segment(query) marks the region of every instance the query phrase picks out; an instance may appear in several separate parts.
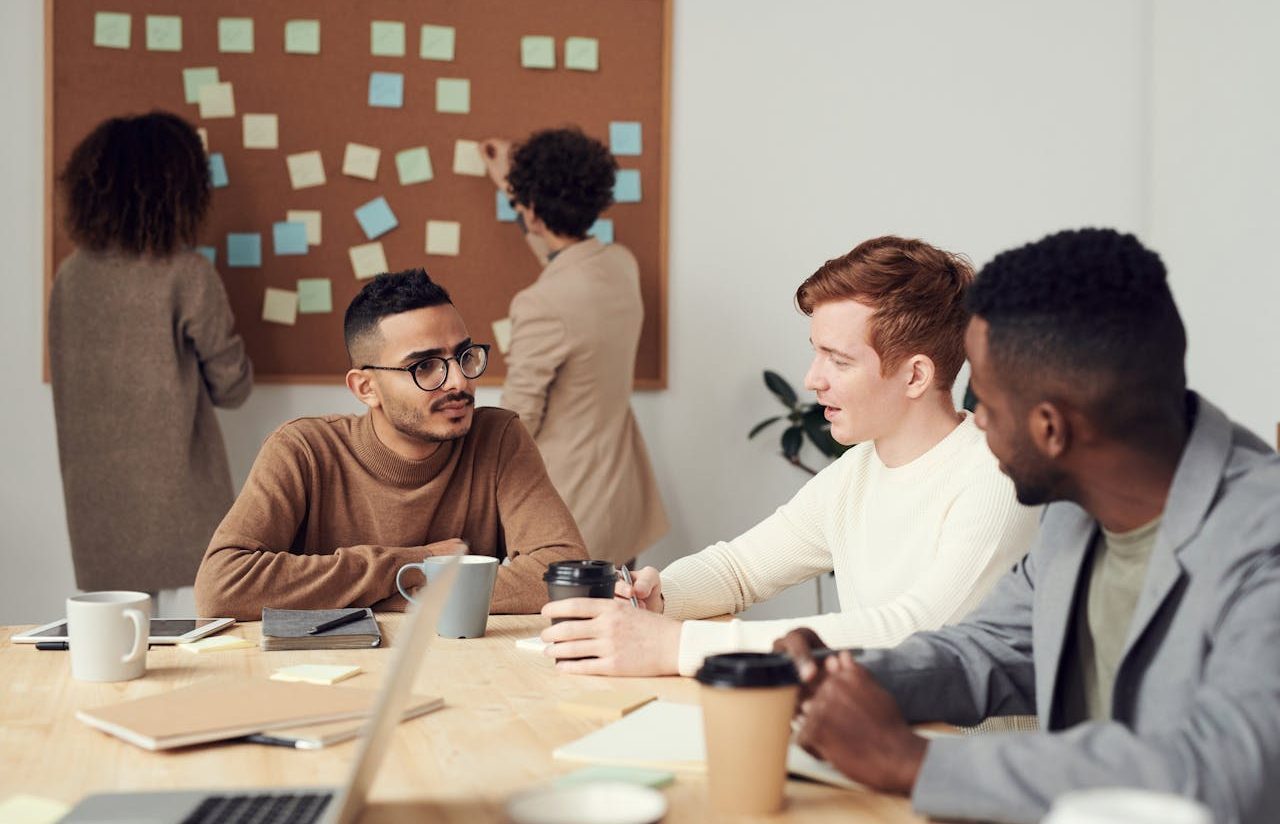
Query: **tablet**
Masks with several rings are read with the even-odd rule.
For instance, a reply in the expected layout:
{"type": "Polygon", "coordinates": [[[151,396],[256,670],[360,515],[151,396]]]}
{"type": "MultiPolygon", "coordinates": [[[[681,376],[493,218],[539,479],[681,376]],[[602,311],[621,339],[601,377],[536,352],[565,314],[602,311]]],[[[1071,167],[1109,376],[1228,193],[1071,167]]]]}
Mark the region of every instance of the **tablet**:
{"type": "MultiPolygon", "coordinates": [[[[150,631],[149,644],[175,644],[193,641],[218,631],[234,623],[233,618],[175,619],[154,619],[150,621],[150,631]]],[[[44,641],[68,641],[65,618],[32,629],[11,637],[12,643],[34,643],[44,641]]]]}

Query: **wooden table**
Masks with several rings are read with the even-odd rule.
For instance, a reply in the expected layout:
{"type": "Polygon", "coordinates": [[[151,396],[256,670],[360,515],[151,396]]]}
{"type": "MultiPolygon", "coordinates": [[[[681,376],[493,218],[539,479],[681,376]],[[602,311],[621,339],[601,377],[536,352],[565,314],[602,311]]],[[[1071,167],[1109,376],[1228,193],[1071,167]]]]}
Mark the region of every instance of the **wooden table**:
{"type": "MultiPolygon", "coordinates": [[[[150,650],[146,677],[130,682],[103,684],[78,682],[70,678],[68,654],[7,642],[21,627],[0,628],[0,799],[22,792],[72,804],[88,793],[108,790],[289,785],[340,785],[357,748],[350,741],[313,752],[247,744],[208,745],[170,752],[151,753],[91,728],[74,718],[75,710],[167,691],[215,675],[267,676],[278,667],[302,663],[359,664],[365,672],[343,683],[375,690],[390,660],[389,642],[402,616],[383,614],[378,616],[385,636],[383,649],[265,652],[257,648],[196,655],[161,645],[150,650]]],[[[465,823],[505,821],[503,807],[509,795],[544,783],[581,766],[552,760],[552,750],[601,726],[606,722],[564,714],[556,708],[560,698],[575,692],[624,688],[683,703],[698,703],[697,683],[687,678],[617,679],[556,674],[550,659],[514,648],[514,640],[537,634],[547,623],[541,616],[493,616],[485,639],[434,641],[417,680],[415,692],[445,696],[446,708],[401,724],[377,780],[365,822],[447,821],[465,823]]],[[[905,799],[792,780],[787,785],[788,806],[782,815],[757,819],[770,822],[919,822],[905,799]]],[[[704,776],[681,774],[667,790],[670,824],[712,821],[704,776]]],[[[261,625],[248,622],[227,631],[257,642],[261,625]]]]}

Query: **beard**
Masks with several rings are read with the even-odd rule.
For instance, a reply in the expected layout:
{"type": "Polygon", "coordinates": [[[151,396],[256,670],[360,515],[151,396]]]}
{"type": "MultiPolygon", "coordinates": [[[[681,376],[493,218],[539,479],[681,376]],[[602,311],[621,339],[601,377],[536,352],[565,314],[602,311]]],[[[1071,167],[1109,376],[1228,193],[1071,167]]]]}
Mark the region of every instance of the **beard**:
{"type": "Polygon", "coordinates": [[[383,397],[383,410],[389,422],[400,434],[424,443],[437,443],[457,440],[466,436],[469,432],[474,411],[474,396],[465,392],[455,392],[433,401],[425,411],[420,405],[402,404],[390,398],[383,397]],[[463,401],[468,407],[461,420],[450,420],[441,413],[444,405],[463,401]]]}
{"type": "Polygon", "coordinates": [[[1001,463],[1001,469],[1010,479],[1014,485],[1016,498],[1020,504],[1027,506],[1036,506],[1063,499],[1067,476],[1041,458],[1029,442],[1020,445],[1007,463],[1001,463]]]}

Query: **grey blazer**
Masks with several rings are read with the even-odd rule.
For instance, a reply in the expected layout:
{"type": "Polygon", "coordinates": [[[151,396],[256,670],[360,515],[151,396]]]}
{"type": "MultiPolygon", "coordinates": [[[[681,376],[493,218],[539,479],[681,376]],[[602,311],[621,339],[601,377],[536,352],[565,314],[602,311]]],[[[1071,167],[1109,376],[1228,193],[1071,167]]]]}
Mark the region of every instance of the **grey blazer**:
{"type": "Polygon", "coordinates": [[[1036,714],[1045,732],[1000,734],[931,741],[913,793],[913,807],[927,816],[1018,822],[1039,821],[1055,796],[1070,789],[1105,786],[1142,787],[1196,798],[1211,807],[1216,824],[1258,824],[1280,820],[1280,456],[1209,403],[1189,393],[1196,420],[1177,469],[1116,678],[1112,719],[1065,728],[1056,711],[1060,668],[1083,563],[1098,525],[1082,508],[1066,502],[1048,506],[1035,547],[963,622],[937,631],[916,634],[894,649],[869,652],[861,660],[895,697],[909,722],[938,720],[971,725],[988,716],[1036,714]]]}

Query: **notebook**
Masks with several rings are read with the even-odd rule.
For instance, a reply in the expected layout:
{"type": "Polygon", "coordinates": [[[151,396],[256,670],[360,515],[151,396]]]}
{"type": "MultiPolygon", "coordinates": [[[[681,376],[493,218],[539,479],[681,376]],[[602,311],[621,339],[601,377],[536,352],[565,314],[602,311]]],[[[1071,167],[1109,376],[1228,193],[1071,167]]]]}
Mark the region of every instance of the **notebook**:
{"type": "Polygon", "coordinates": [[[262,612],[262,649],[267,651],[317,649],[346,649],[379,647],[381,643],[381,634],[371,609],[365,608],[366,616],[361,619],[315,635],[309,634],[310,630],[321,623],[352,613],[352,609],[297,610],[264,608],[262,612]]]}

